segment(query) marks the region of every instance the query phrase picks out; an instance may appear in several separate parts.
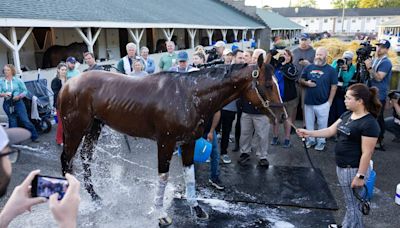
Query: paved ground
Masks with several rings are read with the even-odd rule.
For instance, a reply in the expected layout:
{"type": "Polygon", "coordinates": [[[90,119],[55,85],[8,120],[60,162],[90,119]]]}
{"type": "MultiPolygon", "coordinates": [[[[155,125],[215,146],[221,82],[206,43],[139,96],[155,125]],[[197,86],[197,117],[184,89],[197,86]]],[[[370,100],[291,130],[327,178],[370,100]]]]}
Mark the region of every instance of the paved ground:
{"type": "MultiPolygon", "coordinates": [[[[94,184],[98,192],[104,198],[102,206],[92,203],[87,193],[82,189],[82,202],[80,208],[79,227],[157,227],[156,221],[152,216],[147,214],[152,205],[157,181],[156,154],[156,144],[150,140],[129,138],[129,142],[132,148],[132,153],[128,153],[125,141],[121,135],[109,129],[104,129],[96,153],[93,166],[94,184]]],[[[376,151],[374,155],[374,167],[377,173],[376,186],[370,215],[365,217],[366,227],[400,227],[400,206],[394,204],[395,187],[400,181],[398,164],[400,164],[400,144],[391,143],[392,134],[387,133],[385,140],[387,151],[376,151]]],[[[30,170],[40,168],[43,174],[50,175],[60,175],[59,155],[61,150],[54,142],[55,129],[51,133],[40,136],[41,143],[27,145],[23,151],[20,160],[13,166],[13,176],[9,192],[10,194],[12,188],[23,179],[30,170]]],[[[343,197],[336,178],[333,149],[334,141],[328,141],[328,149],[323,152],[309,151],[316,167],[320,169],[329,183],[328,185],[336,200],[340,209],[333,212],[336,221],[341,221],[344,213],[343,197]]],[[[294,146],[288,150],[278,146],[270,147],[270,154],[269,159],[272,166],[283,166],[310,167],[300,140],[292,135],[294,146]]],[[[14,221],[10,227],[54,227],[54,223],[49,212],[47,205],[39,205],[30,213],[25,214],[14,221]]],[[[166,196],[166,206],[170,206],[174,197],[179,197],[183,188],[183,181],[181,173],[181,163],[175,155],[171,164],[170,183],[167,187],[166,196]]],[[[234,209],[243,216],[243,210],[252,211],[253,215],[260,212],[248,205],[244,208],[222,201],[207,202],[215,210],[219,212],[234,209]]],[[[285,217],[277,213],[271,215],[271,211],[260,211],[271,216],[268,220],[273,222],[259,227],[303,227],[286,222],[285,217]]],[[[80,161],[78,157],[75,162],[76,174],[82,181],[82,173],[80,161]]],[[[6,196],[0,202],[0,207],[4,205],[6,196]]],[[[220,176],[223,181],[224,176],[220,176]]],[[[213,227],[209,223],[208,227],[213,227]]]]}

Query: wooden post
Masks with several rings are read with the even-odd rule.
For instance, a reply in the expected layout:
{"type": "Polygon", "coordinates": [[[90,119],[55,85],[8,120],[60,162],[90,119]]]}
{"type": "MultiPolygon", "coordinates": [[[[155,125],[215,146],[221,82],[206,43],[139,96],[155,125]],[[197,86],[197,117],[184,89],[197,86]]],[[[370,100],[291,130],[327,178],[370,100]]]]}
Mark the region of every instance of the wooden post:
{"type": "Polygon", "coordinates": [[[82,28],[75,28],[75,29],[81,37],[88,47],[88,51],[92,53],[94,52],[93,47],[100,33],[102,28],[98,28],[98,30],[96,32],[94,38],[92,35],[91,28],[87,28],[87,35],[85,35],[81,29],[82,28]]]}
{"type": "Polygon", "coordinates": [[[144,31],[144,27],[142,30],[141,28],[139,33],[139,30],[140,29],[134,29],[134,31],[131,31],[133,30],[129,28],[127,29],[129,34],[135,43],[137,47],[136,49],[137,55],[140,55],[140,42],[142,38],[144,31]]]}
{"type": "Polygon", "coordinates": [[[163,28],[162,30],[164,34],[168,41],[171,41],[174,31],[173,27],[172,29],[167,28],[163,28]]]}
{"type": "Polygon", "coordinates": [[[215,29],[207,29],[207,31],[206,29],[209,40],[209,44],[211,47],[212,43],[212,38],[214,30],[215,29]]]}
{"type": "Polygon", "coordinates": [[[191,48],[194,48],[194,41],[197,30],[198,29],[187,29],[189,35],[191,40],[191,48]]]}

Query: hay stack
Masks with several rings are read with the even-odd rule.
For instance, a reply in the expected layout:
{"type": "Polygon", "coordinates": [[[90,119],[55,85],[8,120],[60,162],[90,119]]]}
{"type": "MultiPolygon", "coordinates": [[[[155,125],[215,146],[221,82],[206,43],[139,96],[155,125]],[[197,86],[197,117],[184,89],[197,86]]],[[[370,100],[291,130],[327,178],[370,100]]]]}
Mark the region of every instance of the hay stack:
{"type": "MultiPolygon", "coordinates": [[[[354,54],[353,63],[356,63],[357,56],[356,55],[356,50],[361,47],[360,46],[361,41],[354,40],[350,42],[344,42],[338,39],[334,38],[331,38],[327,39],[323,39],[319,41],[313,43],[313,47],[315,48],[319,47],[323,47],[327,48],[329,52],[328,59],[329,60],[327,60],[329,64],[335,59],[341,58],[343,53],[348,50],[353,51],[354,54]]],[[[390,60],[391,60],[393,65],[395,65],[399,64],[399,59],[397,58],[397,54],[392,50],[390,50],[388,55],[390,60]]],[[[374,41],[373,40],[372,44],[374,47],[377,42],[378,41],[374,41]]]]}

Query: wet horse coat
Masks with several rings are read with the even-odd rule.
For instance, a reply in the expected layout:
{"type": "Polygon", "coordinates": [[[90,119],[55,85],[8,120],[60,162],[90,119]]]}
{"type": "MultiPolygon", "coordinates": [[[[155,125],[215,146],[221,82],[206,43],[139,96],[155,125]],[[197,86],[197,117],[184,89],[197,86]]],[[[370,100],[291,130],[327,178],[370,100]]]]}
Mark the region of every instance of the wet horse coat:
{"type": "Polygon", "coordinates": [[[141,78],[134,78],[113,73],[100,71],[90,71],[68,81],[60,92],[58,103],[64,129],[64,148],[61,157],[63,174],[72,171],[72,160],[83,137],[84,141],[81,154],[85,171],[84,175],[85,187],[94,199],[99,198],[93,189],[90,178],[91,174],[89,162],[92,158],[93,148],[100,134],[102,125],[105,124],[118,131],[133,136],[148,138],[157,141],[158,149],[158,169],[160,176],[159,187],[156,199],[156,208],[162,208],[164,192],[167,181],[170,161],[175,147],[178,142],[183,148],[182,162],[185,168],[185,177],[189,203],[193,206],[197,205],[194,194],[194,184],[193,153],[195,140],[202,135],[205,123],[214,113],[233,100],[242,95],[256,106],[260,107],[271,118],[278,116],[284,111],[279,95],[276,84],[272,82],[273,70],[271,66],[263,64],[259,59],[259,65],[227,65],[188,73],[162,72],[141,78]],[[273,109],[275,114],[271,113],[271,107],[264,107],[270,101],[278,105],[273,109]]]}

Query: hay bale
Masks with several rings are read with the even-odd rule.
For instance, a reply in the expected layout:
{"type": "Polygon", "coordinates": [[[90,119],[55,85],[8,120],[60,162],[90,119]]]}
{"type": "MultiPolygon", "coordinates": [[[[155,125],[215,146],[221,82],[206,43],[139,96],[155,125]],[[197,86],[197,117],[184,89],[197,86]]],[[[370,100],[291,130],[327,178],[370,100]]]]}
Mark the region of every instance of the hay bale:
{"type": "MultiPolygon", "coordinates": [[[[334,59],[336,59],[341,58],[343,53],[348,50],[353,51],[354,54],[353,63],[356,63],[357,56],[356,55],[356,51],[359,47],[360,49],[360,43],[363,41],[354,40],[350,42],[345,42],[340,40],[336,38],[329,38],[327,39],[323,39],[319,41],[313,43],[314,48],[320,47],[324,47],[328,49],[329,52],[327,60],[327,61],[330,65],[334,59]]],[[[392,50],[389,50],[388,56],[390,60],[391,60],[393,65],[395,65],[399,64],[399,60],[396,53],[392,50]]],[[[377,41],[373,41],[371,45],[376,45],[377,41]]]]}

